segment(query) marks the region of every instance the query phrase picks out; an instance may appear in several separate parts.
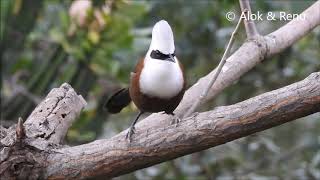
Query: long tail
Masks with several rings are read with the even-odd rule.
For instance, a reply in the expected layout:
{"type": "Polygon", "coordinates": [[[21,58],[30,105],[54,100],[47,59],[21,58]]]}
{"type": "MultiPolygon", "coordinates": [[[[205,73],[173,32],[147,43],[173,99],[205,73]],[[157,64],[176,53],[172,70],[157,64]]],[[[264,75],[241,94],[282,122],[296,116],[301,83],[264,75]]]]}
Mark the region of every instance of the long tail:
{"type": "Polygon", "coordinates": [[[109,98],[104,107],[106,108],[108,112],[114,114],[114,113],[118,113],[131,102],[130,93],[129,95],[129,90],[128,88],[124,88],[118,91],[113,95],[109,98]]]}

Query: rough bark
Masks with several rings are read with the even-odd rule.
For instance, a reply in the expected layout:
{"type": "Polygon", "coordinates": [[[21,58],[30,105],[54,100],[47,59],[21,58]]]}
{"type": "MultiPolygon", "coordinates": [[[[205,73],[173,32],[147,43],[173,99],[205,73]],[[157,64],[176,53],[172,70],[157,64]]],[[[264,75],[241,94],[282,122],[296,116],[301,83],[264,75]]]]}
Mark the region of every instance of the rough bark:
{"type": "Polygon", "coordinates": [[[39,104],[28,118],[24,124],[26,131],[26,136],[34,139],[41,138],[46,140],[46,142],[53,144],[60,144],[63,140],[69,128],[86,103],[82,96],[78,96],[71,86],[65,83],[59,88],[54,89],[51,91],[43,102],[39,104]]]}
{"type": "Polygon", "coordinates": [[[149,125],[143,127],[139,126],[131,144],[125,140],[125,133],[123,132],[107,140],[98,140],[87,144],[74,147],[61,148],[48,156],[48,166],[45,173],[49,179],[78,178],[86,178],[95,176],[112,177],[117,176],[153,165],[162,162],[209,148],[273,127],[320,111],[320,73],[314,73],[304,80],[280,89],[266,93],[230,106],[218,107],[211,111],[200,113],[193,117],[187,118],[182,120],[178,127],[168,124],[160,128],[149,125]]]}
{"type": "Polygon", "coordinates": [[[320,111],[320,72],[312,74],[304,80],[278,90],[272,91],[233,105],[216,108],[210,111],[197,114],[195,116],[184,119],[180,122],[178,127],[169,123],[159,128],[156,123],[137,127],[137,131],[131,144],[125,140],[125,131],[109,139],[96,141],[83,145],[72,147],[63,146],[59,144],[65,135],[66,131],[85,104],[83,98],[77,95],[69,85],[65,84],[59,88],[52,90],[45,100],[38,106],[23,125],[20,118],[18,125],[6,129],[1,127],[0,175],[8,179],[23,179],[27,178],[32,179],[80,179],[94,177],[113,177],[140,169],[162,162],[216,146],[293,120],[320,111]]]}
{"type": "MultiPolygon", "coordinates": [[[[320,97],[320,72],[313,74],[305,80],[275,91],[270,92],[230,106],[218,107],[211,111],[201,113],[182,120],[178,127],[171,126],[169,116],[156,114],[149,117],[138,123],[136,127],[137,131],[131,144],[124,140],[125,131],[107,140],[100,140],[84,145],[73,147],[64,147],[60,145],[68,128],[84,106],[85,102],[82,97],[77,95],[69,85],[64,85],[37,107],[24,125],[13,126],[7,129],[1,127],[1,154],[0,175],[7,179],[21,177],[59,179],[71,179],[95,177],[99,176],[108,177],[113,177],[175,158],[222,144],[233,140],[319,111],[320,97]]],[[[225,88],[230,85],[246,72],[267,57],[280,52],[292,44],[320,24],[320,18],[319,13],[320,1],[318,1],[304,12],[305,20],[296,19],[269,35],[263,37],[259,36],[249,40],[245,43],[229,58],[217,80],[205,100],[209,101],[225,88]]],[[[206,85],[208,80],[215,74],[215,70],[201,79],[188,90],[183,100],[176,111],[177,115],[182,115],[192,104],[206,85]]]]}
{"type": "MultiPolygon", "coordinates": [[[[226,88],[235,82],[244,74],[268,57],[272,56],[281,52],[306,35],[313,29],[320,25],[320,1],[317,1],[300,15],[305,17],[305,20],[299,19],[295,19],[277,30],[265,36],[257,36],[247,41],[232,55],[227,59],[222,71],[204,100],[203,103],[210,101],[226,88]]],[[[191,87],[186,92],[182,101],[174,112],[181,117],[192,105],[199,97],[202,91],[207,85],[208,81],[215,75],[216,68],[207,75],[201,78],[191,87]]],[[[171,120],[169,118],[158,113],[152,115],[137,124],[148,124],[153,123],[156,119],[158,127],[160,127],[167,123],[171,120]]]]}
{"type": "Polygon", "coordinates": [[[0,146],[1,150],[0,154],[1,158],[0,171],[0,176],[6,179],[14,179],[16,178],[25,179],[29,176],[29,179],[37,179],[42,177],[46,164],[47,155],[50,154],[51,149],[54,148],[60,147],[68,129],[79,114],[82,109],[86,104],[85,100],[73,90],[71,86],[67,84],[63,84],[60,88],[56,88],[51,91],[42,103],[38,105],[23,125],[22,119],[19,119],[18,124],[7,129],[1,127],[1,137],[0,146]]]}

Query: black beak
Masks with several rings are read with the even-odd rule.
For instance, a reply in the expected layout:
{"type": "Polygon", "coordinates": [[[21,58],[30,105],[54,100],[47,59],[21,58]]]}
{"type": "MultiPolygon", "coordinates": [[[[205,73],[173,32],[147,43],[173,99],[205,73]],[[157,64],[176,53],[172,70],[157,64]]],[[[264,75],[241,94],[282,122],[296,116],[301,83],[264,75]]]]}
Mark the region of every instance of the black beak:
{"type": "Polygon", "coordinates": [[[173,55],[171,54],[169,54],[169,58],[165,59],[168,61],[176,63],[175,62],[175,60],[173,55]]]}

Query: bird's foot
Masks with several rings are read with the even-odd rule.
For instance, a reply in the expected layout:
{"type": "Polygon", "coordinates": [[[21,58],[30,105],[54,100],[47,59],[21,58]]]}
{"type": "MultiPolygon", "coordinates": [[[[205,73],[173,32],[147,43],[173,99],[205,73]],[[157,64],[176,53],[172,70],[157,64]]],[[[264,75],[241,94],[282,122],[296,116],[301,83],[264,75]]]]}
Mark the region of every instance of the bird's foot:
{"type": "Polygon", "coordinates": [[[171,123],[173,126],[174,124],[176,128],[178,125],[181,121],[181,120],[178,116],[174,115],[173,114],[171,123]]]}
{"type": "Polygon", "coordinates": [[[135,132],[135,127],[130,127],[126,135],[126,138],[129,142],[129,144],[132,140],[132,136],[135,132]]]}
{"type": "Polygon", "coordinates": [[[190,116],[192,119],[198,116],[199,114],[199,112],[195,112],[190,116]]]}
{"type": "Polygon", "coordinates": [[[181,121],[181,120],[175,113],[171,112],[163,112],[163,114],[167,114],[172,116],[172,120],[170,124],[173,125],[175,125],[176,128],[178,125],[181,121]]]}

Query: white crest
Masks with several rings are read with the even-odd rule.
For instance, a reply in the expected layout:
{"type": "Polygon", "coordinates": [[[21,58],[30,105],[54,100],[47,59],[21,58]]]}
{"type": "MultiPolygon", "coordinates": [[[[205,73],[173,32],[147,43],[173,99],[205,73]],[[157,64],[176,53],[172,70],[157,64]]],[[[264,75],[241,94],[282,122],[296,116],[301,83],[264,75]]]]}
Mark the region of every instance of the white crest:
{"type": "Polygon", "coordinates": [[[167,21],[163,20],[161,20],[154,25],[152,33],[152,38],[149,50],[149,52],[153,50],[159,50],[161,53],[166,54],[173,54],[175,50],[173,33],[171,28],[167,21]]]}

